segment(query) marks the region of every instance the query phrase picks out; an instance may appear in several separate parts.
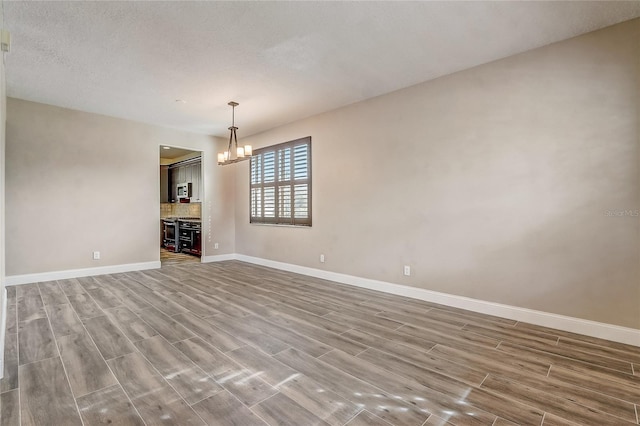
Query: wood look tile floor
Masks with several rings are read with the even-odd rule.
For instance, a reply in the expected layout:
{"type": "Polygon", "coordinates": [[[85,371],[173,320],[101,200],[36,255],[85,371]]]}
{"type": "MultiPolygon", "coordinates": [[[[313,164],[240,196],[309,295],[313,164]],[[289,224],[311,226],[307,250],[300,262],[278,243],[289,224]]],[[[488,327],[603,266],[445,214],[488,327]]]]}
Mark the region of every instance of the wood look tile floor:
{"type": "Polygon", "coordinates": [[[193,263],[197,263],[201,262],[201,257],[185,253],[177,253],[173,252],[161,247],[160,250],[160,254],[161,264],[164,266],[172,265],[189,262],[193,263]]]}
{"type": "Polygon", "coordinates": [[[640,397],[640,348],[339,284],[235,261],[216,263],[163,265],[163,269],[38,283],[8,288],[4,378],[0,382],[0,426],[19,425],[267,425],[369,425],[611,425],[638,424],[640,397]]]}

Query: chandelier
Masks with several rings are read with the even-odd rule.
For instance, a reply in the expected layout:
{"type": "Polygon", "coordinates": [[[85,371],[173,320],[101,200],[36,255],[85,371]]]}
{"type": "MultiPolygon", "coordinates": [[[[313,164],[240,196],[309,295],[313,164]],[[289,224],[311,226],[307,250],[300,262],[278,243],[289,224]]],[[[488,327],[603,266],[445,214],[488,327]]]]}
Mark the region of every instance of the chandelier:
{"type": "Polygon", "coordinates": [[[230,131],[229,141],[227,150],[218,154],[218,165],[225,165],[234,163],[248,159],[252,156],[252,148],[250,145],[238,146],[237,138],[237,134],[236,132],[238,128],[235,125],[235,107],[239,105],[237,102],[232,101],[228,103],[232,108],[232,126],[228,128],[230,131]]]}

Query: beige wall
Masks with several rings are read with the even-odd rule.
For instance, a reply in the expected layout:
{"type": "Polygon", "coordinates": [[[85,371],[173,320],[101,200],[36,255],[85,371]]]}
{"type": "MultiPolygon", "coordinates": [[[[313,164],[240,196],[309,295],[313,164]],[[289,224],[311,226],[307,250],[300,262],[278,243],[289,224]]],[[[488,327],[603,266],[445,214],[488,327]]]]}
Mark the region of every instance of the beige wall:
{"type": "MultiPolygon", "coordinates": [[[[5,300],[5,277],[6,273],[5,262],[5,144],[6,97],[4,53],[0,53],[0,369],[0,378],[3,375],[5,325],[1,318],[5,318],[6,312],[4,312],[5,300]]],[[[0,7],[0,22],[3,22],[3,11],[0,7]]]]}
{"type": "Polygon", "coordinates": [[[160,219],[159,170],[159,145],[168,145],[202,151],[205,188],[205,201],[202,206],[205,255],[234,253],[233,206],[233,189],[225,179],[233,183],[232,173],[215,165],[217,144],[225,142],[214,138],[98,115],[9,98],[7,109],[6,180],[7,276],[154,261],[159,261],[159,223],[160,219]],[[100,250],[102,259],[98,261],[91,260],[93,250],[100,250]],[[220,250],[213,250],[214,242],[220,242],[220,250]]]}
{"type": "Polygon", "coordinates": [[[279,261],[618,325],[640,328],[640,226],[638,216],[609,217],[607,211],[640,210],[639,88],[640,20],[636,20],[451,75],[281,127],[242,141],[260,147],[310,135],[313,139],[313,227],[309,230],[248,224],[248,163],[236,164],[236,249],[238,253],[279,261]],[[412,277],[402,276],[403,264],[412,266],[412,277]],[[320,252],[327,256],[324,265],[318,262],[320,252]]]}

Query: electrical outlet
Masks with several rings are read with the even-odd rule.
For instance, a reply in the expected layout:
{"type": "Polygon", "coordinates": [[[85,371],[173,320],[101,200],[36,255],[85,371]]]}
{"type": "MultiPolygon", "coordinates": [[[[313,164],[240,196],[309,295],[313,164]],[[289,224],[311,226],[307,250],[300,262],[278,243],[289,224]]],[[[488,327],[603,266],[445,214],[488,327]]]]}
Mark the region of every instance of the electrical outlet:
{"type": "Polygon", "coordinates": [[[411,269],[409,265],[405,265],[404,268],[403,272],[405,276],[410,276],[411,274],[411,269]]]}
{"type": "Polygon", "coordinates": [[[320,262],[323,263],[325,262],[325,256],[324,254],[320,254],[320,262]]]}
{"type": "Polygon", "coordinates": [[[215,243],[214,245],[214,249],[217,249],[215,250],[219,249],[219,243],[215,243]]]}
{"type": "Polygon", "coordinates": [[[94,251],[93,254],[93,260],[100,260],[100,252],[98,251],[94,251]]]}

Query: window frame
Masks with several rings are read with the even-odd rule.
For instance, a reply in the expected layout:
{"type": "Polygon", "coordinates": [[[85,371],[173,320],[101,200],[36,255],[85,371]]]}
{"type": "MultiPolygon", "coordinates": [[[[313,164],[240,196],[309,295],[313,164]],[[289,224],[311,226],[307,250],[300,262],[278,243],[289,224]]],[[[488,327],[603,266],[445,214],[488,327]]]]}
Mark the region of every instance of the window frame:
{"type": "Polygon", "coordinates": [[[283,226],[312,227],[312,141],[311,136],[305,137],[269,146],[255,150],[250,160],[249,171],[249,224],[283,226]],[[307,144],[307,179],[295,179],[295,147],[307,144]],[[307,218],[296,218],[295,203],[295,189],[296,185],[307,185],[307,218]],[[278,168],[281,155],[278,153],[287,148],[291,148],[291,162],[290,179],[281,181],[278,168]],[[283,218],[278,215],[282,208],[279,198],[279,188],[288,185],[291,202],[291,208],[290,217],[283,218]],[[273,152],[274,162],[274,180],[265,184],[264,179],[264,154],[273,152]],[[264,217],[265,206],[264,188],[274,188],[274,217],[264,217]],[[261,190],[261,217],[253,217],[253,192],[256,188],[261,190]],[[260,155],[260,183],[254,184],[252,179],[254,163],[260,155]]]}

